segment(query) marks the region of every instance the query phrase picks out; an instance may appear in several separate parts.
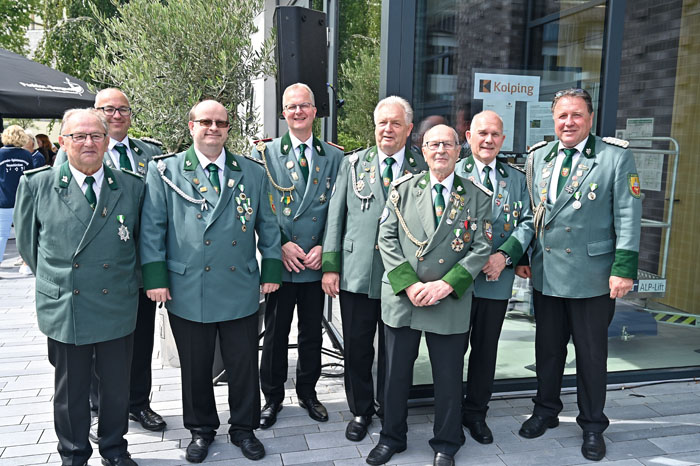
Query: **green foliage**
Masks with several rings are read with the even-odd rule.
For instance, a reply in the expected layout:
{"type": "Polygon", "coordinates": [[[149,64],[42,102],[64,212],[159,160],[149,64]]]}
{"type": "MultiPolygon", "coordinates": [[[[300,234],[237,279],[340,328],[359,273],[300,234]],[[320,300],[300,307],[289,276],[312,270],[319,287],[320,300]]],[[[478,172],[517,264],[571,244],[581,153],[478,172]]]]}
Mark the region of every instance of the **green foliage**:
{"type": "Polygon", "coordinates": [[[0,17],[2,20],[0,23],[0,47],[14,52],[18,54],[25,55],[27,52],[28,41],[25,34],[27,28],[31,23],[31,14],[36,12],[40,0],[0,0],[0,17]]]}
{"type": "Polygon", "coordinates": [[[259,52],[253,49],[251,35],[257,31],[253,19],[262,9],[262,0],[197,0],[162,2],[147,0],[133,0],[117,7],[117,16],[100,14],[93,6],[92,12],[104,34],[103,44],[91,37],[90,28],[83,28],[81,36],[84,41],[92,40],[97,52],[90,66],[90,76],[100,87],[117,86],[130,97],[135,113],[132,126],[135,134],[147,134],[162,141],[168,151],[181,150],[192,143],[187,124],[189,108],[204,98],[212,98],[222,103],[233,117],[228,146],[236,152],[249,151],[250,139],[255,135],[257,128],[252,102],[252,80],[273,72],[272,47],[274,37],[268,38],[259,52]]]}
{"type": "Polygon", "coordinates": [[[89,69],[91,60],[95,56],[97,46],[103,42],[101,27],[96,20],[93,12],[93,8],[106,17],[114,17],[117,13],[117,5],[126,0],[41,0],[43,4],[40,12],[44,22],[45,34],[36,55],[36,60],[92,84],[89,69]],[[91,40],[87,41],[81,37],[81,30],[89,31],[91,40]]]}

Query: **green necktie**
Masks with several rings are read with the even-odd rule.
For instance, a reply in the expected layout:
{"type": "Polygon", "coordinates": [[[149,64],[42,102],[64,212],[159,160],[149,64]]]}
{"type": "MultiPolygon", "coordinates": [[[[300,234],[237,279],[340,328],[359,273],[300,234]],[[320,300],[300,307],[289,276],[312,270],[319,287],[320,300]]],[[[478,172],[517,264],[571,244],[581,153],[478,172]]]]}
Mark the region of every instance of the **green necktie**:
{"type": "Polygon", "coordinates": [[[90,207],[94,210],[96,206],[97,200],[96,194],[93,188],[93,184],[95,183],[95,178],[92,176],[88,176],[84,179],[87,184],[87,188],[85,192],[85,196],[90,205],[90,207]]]}
{"type": "Polygon", "coordinates": [[[308,182],[309,170],[308,162],[305,156],[305,151],[307,146],[303,142],[298,146],[299,150],[299,156],[298,160],[301,171],[304,178],[305,182],[308,182]]]}
{"type": "Polygon", "coordinates": [[[390,156],[385,159],[386,168],[383,170],[382,177],[385,194],[389,192],[388,191],[390,185],[393,180],[393,173],[392,166],[396,161],[390,156]]]}
{"type": "Polygon", "coordinates": [[[220,188],[218,168],[215,163],[210,163],[207,167],[209,174],[209,178],[210,182],[214,189],[217,194],[220,194],[220,188]]]}
{"type": "Polygon", "coordinates": [[[492,191],[494,190],[490,177],[491,167],[489,166],[484,166],[483,171],[484,176],[483,181],[483,185],[487,188],[492,191]]]}
{"type": "Polygon", "coordinates": [[[437,229],[439,224],[445,208],[445,202],[444,197],[442,193],[443,187],[440,183],[436,183],[433,188],[435,189],[436,195],[434,201],[435,225],[437,229]]]}
{"type": "Polygon", "coordinates": [[[125,169],[133,172],[133,168],[127,154],[126,146],[122,144],[116,144],[115,149],[119,152],[120,156],[119,159],[120,169],[125,169]]]}
{"type": "Polygon", "coordinates": [[[561,169],[558,180],[557,191],[557,197],[558,197],[565,185],[567,181],[571,171],[573,156],[578,151],[574,148],[569,149],[564,147],[565,158],[562,164],[561,169]]]}

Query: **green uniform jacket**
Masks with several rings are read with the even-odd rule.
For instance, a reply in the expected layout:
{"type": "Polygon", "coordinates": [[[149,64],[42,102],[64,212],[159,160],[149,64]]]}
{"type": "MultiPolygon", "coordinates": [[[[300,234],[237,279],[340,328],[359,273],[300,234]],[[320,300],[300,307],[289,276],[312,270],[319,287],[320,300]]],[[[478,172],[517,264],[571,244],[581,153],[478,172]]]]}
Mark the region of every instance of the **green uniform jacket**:
{"type": "Polygon", "coordinates": [[[36,276],[36,306],[39,328],[48,337],[67,344],[81,345],[112,340],[130,334],[135,329],[138,299],[137,262],[140,210],[144,194],[144,185],[139,177],[104,167],[104,177],[96,209],[92,210],[81,189],[73,179],[68,163],[58,166],[39,170],[23,177],[18,188],[14,219],[18,251],[36,276]]]}
{"type": "MultiPolygon", "coordinates": [[[[159,146],[133,138],[129,138],[129,145],[135,165],[133,171],[145,177],[146,175],[148,164],[151,161],[152,157],[162,154],[162,152],[159,146]]],[[[62,147],[57,154],[54,165],[58,166],[67,160],[65,151],[62,147]]],[[[109,167],[113,169],[116,168],[113,163],[111,158],[108,153],[104,153],[104,163],[109,167]]]]}
{"type": "MultiPolygon", "coordinates": [[[[530,202],[527,190],[526,177],[519,170],[497,160],[495,173],[496,181],[492,198],[493,241],[491,253],[494,253],[509,240],[518,243],[507,249],[514,250],[511,256],[512,264],[529,265],[527,250],[529,243],[520,243],[518,239],[523,236],[512,236],[513,232],[521,229],[532,230],[530,202]]],[[[474,283],[474,296],[481,298],[500,300],[506,300],[512,298],[512,287],[515,275],[513,265],[506,267],[501,273],[497,281],[486,281],[485,273],[479,273],[474,283]]],[[[479,181],[481,177],[476,167],[473,156],[470,155],[467,159],[458,163],[455,173],[462,177],[479,181]]]]}
{"type": "Polygon", "coordinates": [[[165,303],[169,311],[182,318],[195,322],[210,323],[239,319],[255,313],[259,306],[259,283],[281,283],[281,260],[280,235],[274,213],[275,207],[271,190],[262,167],[255,162],[227,151],[224,178],[220,197],[216,194],[192,147],[186,151],[152,161],[148,171],[142,220],[141,259],[145,289],[169,288],[173,300],[165,303]],[[194,200],[205,200],[205,204],[198,204],[184,198],[161,177],[161,172],[185,195],[194,200]],[[257,246],[262,256],[262,272],[260,272],[256,255],[256,232],[258,237],[257,246]]]}
{"type": "MultiPolygon", "coordinates": [[[[379,218],[386,203],[386,199],[381,178],[380,164],[376,145],[358,153],[354,153],[344,158],[341,164],[331,198],[323,244],[323,257],[322,272],[340,272],[340,288],[349,292],[365,294],[370,298],[378,300],[381,296],[381,280],[384,270],[378,246],[379,218]],[[370,174],[373,166],[376,181],[372,183],[370,174]]],[[[416,174],[428,169],[423,156],[410,151],[407,146],[401,172],[405,174],[416,174]]]]}
{"type": "MultiPolygon", "coordinates": [[[[315,246],[320,244],[323,238],[328,210],[328,202],[343,155],[342,151],[314,137],[308,182],[305,182],[293,149],[289,133],[264,145],[266,167],[275,184],[284,188],[295,187],[289,196],[273,187],[275,202],[280,201],[277,216],[283,244],[290,240],[297,244],[307,253],[315,246]]],[[[298,273],[283,270],[283,282],[309,282],[321,280],[322,270],[312,270],[307,268],[298,273]]],[[[256,145],[252,152],[252,156],[262,160],[262,155],[256,145]]]]}
{"type": "Polygon", "coordinates": [[[411,176],[407,181],[397,180],[380,220],[379,247],[387,274],[383,279],[382,290],[382,318],[385,324],[395,328],[404,327],[440,334],[454,334],[467,332],[469,328],[473,278],[479,274],[490,254],[493,231],[490,221],[491,213],[491,197],[470,181],[455,176],[451,196],[445,199],[445,212],[437,229],[434,225],[434,211],[431,193],[429,173],[411,176]],[[434,281],[441,279],[454,287],[454,292],[435,305],[427,307],[414,307],[404,290],[413,283],[434,281]],[[416,241],[426,242],[421,256],[417,257],[418,247],[411,239],[397,216],[393,200],[398,196],[396,203],[407,228],[416,241]]]}
{"type": "MultiPolygon", "coordinates": [[[[542,202],[544,213],[542,228],[533,242],[532,267],[532,280],[534,288],[546,295],[569,298],[585,298],[609,294],[609,279],[611,275],[627,278],[637,278],[637,272],[642,204],[640,197],[641,189],[632,151],[604,141],[616,142],[620,140],[595,137],[591,135],[570,174],[567,183],[554,204],[547,199],[551,179],[559,174],[553,172],[559,142],[551,142],[531,152],[533,167],[532,195],[536,206],[542,202]]],[[[524,235],[521,240],[524,244],[532,234],[529,230],[514,233],[524,235]]]]}

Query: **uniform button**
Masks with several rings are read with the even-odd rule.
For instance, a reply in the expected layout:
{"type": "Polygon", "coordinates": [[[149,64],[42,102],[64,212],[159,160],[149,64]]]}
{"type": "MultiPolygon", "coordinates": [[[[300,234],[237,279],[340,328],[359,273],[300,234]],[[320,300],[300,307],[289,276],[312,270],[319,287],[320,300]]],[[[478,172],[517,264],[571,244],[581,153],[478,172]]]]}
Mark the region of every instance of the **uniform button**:
{"type": "Polygon", "coordinates": [[[237,267],[234,266],[230,267],[231,272],[232,271],[234,271],[237,269],[235,268],[237,267]]]}
{"type": "Polygon", "coordinates": [[[423,260],[424,262],[424,256],[423,258],[422,256],[417,259],[422,262],[423,260]]]}
{"type": "Polygon", "coordinates": [[[104,294],[108,294],[109,290],[108,292],[108,289],[103,289],[102,292],[104,294]]]}
{"type": "Polygon", "coordinates": [[[238,241],[233,240],[235,241],[232,241],[232,246],[236,246],[237,242],[238,241]]]}
{"type": "Polygon", "coordinates": [[[295,234],[292,239],[295,241],[297,240],[297,236],[295,234]]]}
{"type": "Polygon", "coordinates": [[[106,269],[110,268],[109,267],[109,264],[103,264],[103,268],[106,269]]]}
{"type": "Polygon", "coordinates": [[[74,266],[74,268],[77,268],[75,269],[79,268],[79,264],[77,263],[75,263],[74,266]]]}
{"type": "Polygon", "coordinates": [[[203,217],[201,213],[198,213],[197,215],[197,219],[202,219],[202,217],[203,217]]]}
{"type": "Polygon", "coordinates": [[[442,259],[442,258],[437,261],[441,264],[443,264],[445,262],[444,259],[442,259]]]}
{"type": "Polygon", "coordinates": [[[550,252],[551,247],[550,249],[550,247],[545,247],[545,250],[548,252],[550,252]]]}
{"type": "Polygon", "coordinates": [[[312,220],[314,222],[318,221],[317,220],[317,217],[313,217],[312,220]]]}
{"type": "Polygon", "coordinates": [[[318,238],[315,236],[316,235],[312,236],[312,240],[314,240],[314,241],[318,238]]]}
{"type": "Polygon", "coordinates": [[[546,227],[545,225],[545,230],[549,230],[550,228],[550,227],[548,224],[546,227]]]}
{"type": "Polygon", "coordinates": [[[571,249],[569,248],[568,248],[565,250],[567,254],[570,254],[571,253],[571,249]]]}
{"type": "Polygon", "coordinates": [[[205,266],[204,270],[207,272],[211,270],[211,267],[209,266],[205,266]]]}
{"type": "Polygon", "coordinates": [[[210,240],[206,240],[205,239],[204,244],[208,246],[209,244],[210,246],[211,242],[210,240]]]}
{"type": "Polygon", "coordinates": [[[375,246],[375,250],[379,250],[379,247],[377,243],[375,246]]]}
{"type": "Polygon", "coordinates": [[[74,295],[79,295],[80,291],[77,289],[76,288],[73,292],[74,295]]]}
{"type": "Polygon", "coordinates": [[[503,234],[502,232],[500,235],[501,238],[504,238],[505,236],[504,232],[503,234]]]}
{"type": "Polygon", "coordinates": [[[297,220],[297,218],[294,218],[293,221],[296,222],[297,220]]]}
{"type": "Polygon", "coordinates": [[[571,232],[571,227],[568,227],[568,225],[565,229],[566,232],[571,232]]]}

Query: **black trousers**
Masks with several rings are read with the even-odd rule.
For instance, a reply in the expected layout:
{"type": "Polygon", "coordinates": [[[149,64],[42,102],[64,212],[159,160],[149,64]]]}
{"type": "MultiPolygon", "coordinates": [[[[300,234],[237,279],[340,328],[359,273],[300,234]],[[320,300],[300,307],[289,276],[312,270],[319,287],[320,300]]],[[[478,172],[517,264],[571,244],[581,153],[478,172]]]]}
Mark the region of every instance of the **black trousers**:
{"type": "Polygon", "coordinates": [[[576,354],[577,399],[579,411],[577,422],[584,431],[603,432],[610,423],[603,411],[606,397],[606,387],[608,342],[607,329],[614,315],[615,301],[607,295],[581,299],[561,298],[543,295],[540,291],[534,290],[534,307],[536,322],[536,367],[538,386],[537,395],[533,400],[535,404],[534,414],[547,417],[557,416],[563,407],[560,397],[562,380],[567,353],[567,343],[572,336],[576,354]]]}
{"type": "Polygon", "coordinates": [[[346,396],[350,410],[355,416],[372,416],[375,412],[375,399],[380,401],[379,416],[383,416],[381,404],[383,400],[385,371],[385,346],[383,324],[381,317],[381,300],[369,298],[367,294],[360,294],[341,290],[339,296],[343,331],[344,347],[344,379],[346,396]],[[378,344],[377,390],[375,398],[374,384],[372,370],[375,355],[374,340],[378,328],[379,333],[378,344]]]}
{"type": "MultiPolygon", "coordinates": [[[[148,298],[142,287],[139,291],[139,298],[137,320],[133,341],[133,352],[131,366],[130,392],[129,396],[130,404],[129,412],[136,413],[150,406],[150,396],[152,385],[152,376],[151,367],[154,342],[156,303],[148,298]]],[[[93,373],[90,394],[91,409],[96,417],[99,409],[99,396],[97,388],[97,375],[93,373]]]]}
{"type": "Polygon", "coordinates": [[[277,292],[268,294],[265,315],[265,332],[260,369],[260,379],[262,391],[267,401],[281,403],[284,398],[284,385],[287,379],[289,334],[295,306],[297,307],[298,327],[298,355],[296,371],[296,393],[299,398],[311,398],[316,396],[315,387],[321,373],[321,359],[322,337],[321,325],[324,297],[320,281],[302,283],[284,282],[277,292]]]}
{"type": "Polygon", "coordinates": [[[258,318],[256,313],[240,319],[214,323],[202,323],[190,321],[169,313],[169,318],[180,360],[182,384],[184,428],[207,439],[213,439],[220,424],[216,408],[212,378],[212,369],[217,332],[220,339],[222,357],[228,376],[228,402],[230,411],[229,432],[233,440],[249,437],[254,429],[259,428],[260,394],[258,377],[257,348],[258,343],[257,324],[258,318]]]}
{"type": "Polygon", "coordinates": [[[55,369],[54,424],[59,443],[58,452],[64,465],[84,465],[93,453],[88,437],[90,425],[90,409],[89,398],[90,384],[93,372],[97,373],[97,387],[100,398],[105,401],[99,412],[99,450],[102,457],[111,458],[124,454],[127,450],[127,442],[124,437],[128,430],[128,393],[133,334],[123,337],[99,343],[80,345],[67,344],[48,338],[48,353],[49,361],[55,369]]]}
{"type": "MultiPolygon", "coordinates": [[[[461,412],[463,357],[463,351],[467,337],[466,333],[443,335],[425,332],[433,376],[435,401],[434,436],[429,442],[434,451],[454,455],[465,441],[461,425],[461,412]]],[[[412,380],[414,363],[417,357],[422,332],[408,327],[395,328],[385,325],[386,358],[386,371],[384,413],[384,420],[379,442],[396,448],[406,447],[407,427],[407,401],[412,380]]]]}
{"type": "MultiPolygon", "coordinates": [[[[492,395],[496,364],[498,343],[509,300],[498,300],[473,297],[472,302],[470,321],[470,335],[468,345],[472,345],[468,363],[466,394],[462,408],[464,419],[470,421],[481,421],[485,420],[489,402],[492,395]]],[[[465,355],[467,350],[465,345],[465,355]]]]}

